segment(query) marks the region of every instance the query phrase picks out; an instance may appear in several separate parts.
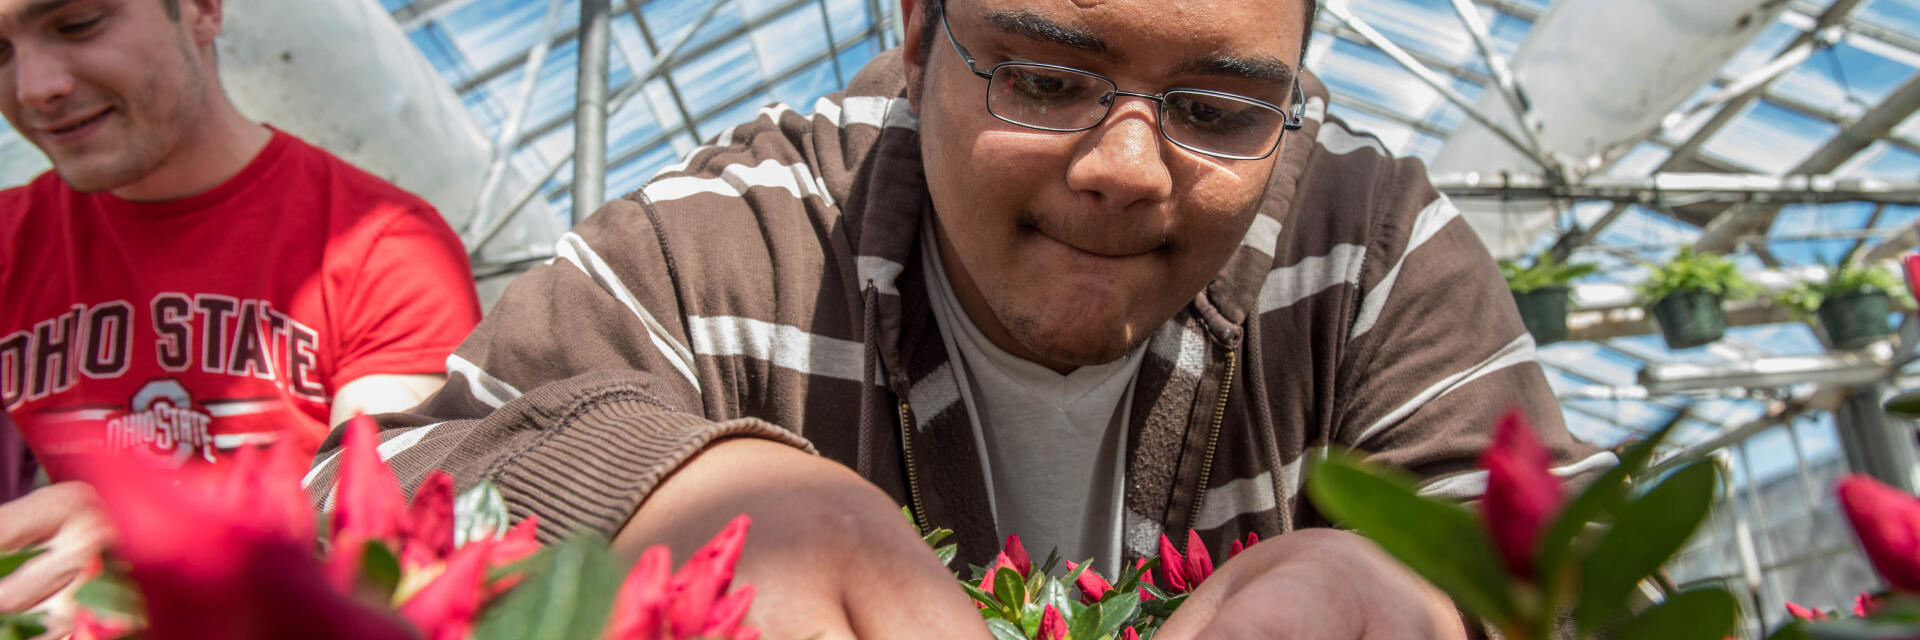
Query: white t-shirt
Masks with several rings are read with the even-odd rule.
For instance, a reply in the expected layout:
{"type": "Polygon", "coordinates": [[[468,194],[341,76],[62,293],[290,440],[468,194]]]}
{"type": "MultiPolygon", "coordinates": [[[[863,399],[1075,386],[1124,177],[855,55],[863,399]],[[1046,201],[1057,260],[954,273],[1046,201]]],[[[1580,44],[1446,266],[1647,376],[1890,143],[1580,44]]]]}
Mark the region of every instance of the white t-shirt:
{"type": "Polygon", "coordinates": [[[1064,375],[1008,353],[990,341],[967,316],[945,274],[930,218],[922,226],[922,254],[931,304],[955,373],[962,379],[961,394],[971,417],[1000,537],[1017,532],[1036,561],[1056,547],[1064,560],[1096,559],[1096,567],[1109,578],[1117,574],[1121,544],[1127,410],[1145,347],[1144,343],[1116,362],[1081,368],[1064,375]]]}

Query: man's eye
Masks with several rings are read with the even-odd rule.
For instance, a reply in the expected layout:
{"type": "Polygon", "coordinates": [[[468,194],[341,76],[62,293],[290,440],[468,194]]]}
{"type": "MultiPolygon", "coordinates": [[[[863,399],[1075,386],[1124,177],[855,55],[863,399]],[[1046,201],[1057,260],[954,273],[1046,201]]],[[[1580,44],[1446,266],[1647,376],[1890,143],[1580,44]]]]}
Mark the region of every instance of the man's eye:
{"type": "Polygon", "coordinates": [[[1026,98],[1039,101],[1049,101],[1067,99],[1077,93],[1076,86],[1066,78],[1014,68],[1009,75],[1008,83],[1011,89],[1026,98]]]}
{"type": "Polygon", "coordinates": [[[57,31],[63,35],[72,37],[85,35],[92,32],[102,21],[102,17],[93,17],[93,18],[68,22],[64,23],[57,27],[57,31]]]}
{"type": "Polygon", "coordinates": [[[1195,96],[1182,95],[1168,98],[1167,105],[1170,115],[1182,124],[1196,129],[1214,132],[1230,132],[1254,126],[1258,118],[1249,116],[1250,109],[1245,107],[1237,108],[1232,101],[1221,99],[1209,100],[1195,96]]]}

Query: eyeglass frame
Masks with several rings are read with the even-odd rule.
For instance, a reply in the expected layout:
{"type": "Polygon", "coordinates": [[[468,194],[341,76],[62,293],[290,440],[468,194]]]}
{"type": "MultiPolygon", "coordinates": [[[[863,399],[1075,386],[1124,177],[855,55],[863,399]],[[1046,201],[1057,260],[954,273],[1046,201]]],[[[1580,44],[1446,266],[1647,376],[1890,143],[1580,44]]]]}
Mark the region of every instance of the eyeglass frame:
{"type": "Polygon", "coordinates": [[[1103,99],[1107,111],[1098,119],[1085,127],[1069,128],[1043,127],[1013,120],[994,111],[990,84],[985,105],[989,114],[1002,121],[1035,130],[1063,133],[1086,131],[1098,127],[1110,116],[1119,95],[1149,99],[1157,104],[1155,127],[1164,139],[1175,145],[1193,152],[1230,160],[1260,160],[1271,156],[1285,138],[1286,132],[1301,129],[1305,119],[1305,98],[1303,89],[1297,77],[1292,81],[1292,104],[1288,110],[1266,101],[1242,95],[1205,89],[1176,87],[1157,94],[1151,94],[1121,90],[1116,81],[1102,74],[1073,67],[1046,63],[1010,61],[998,63],[986,71],[978,70],[976,59],[956,40],[946,16],[946,7],[943,1],[939,9],[943,31],[970,72],[980,78],[991,80],[1002,67],[1015,66],[1044,68],[1087,75],[1103,81],[1114,88],[1103,99]],[[1175,139],[1165,130],[1166,108],[1165,96],[1171,93],[1192,93],[1242,101],[1273,109],[1281,114],[1281,131],[1268,151],[1257,156],[1236,155],[1201,149],[1175,139]]]}

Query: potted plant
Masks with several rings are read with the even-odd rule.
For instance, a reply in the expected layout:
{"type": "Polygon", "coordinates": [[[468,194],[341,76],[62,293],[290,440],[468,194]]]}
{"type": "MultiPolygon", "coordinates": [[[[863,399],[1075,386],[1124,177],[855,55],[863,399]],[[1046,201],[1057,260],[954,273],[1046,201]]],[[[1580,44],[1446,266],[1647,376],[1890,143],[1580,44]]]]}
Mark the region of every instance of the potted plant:
{"type": "Polygon", "coordinates": [[[1827,276],[1823,281],[1800,281],[1780,296],[1777,301],[1793,309],[1804,318],[1817,317],[1821,327],[1825,329],[1833,348],[1843,350],[1858,349],[1883,338],[1891,332],[1886,319],[1896,303],[1905,310],[1913,308],[1913,300],[1905,294],[1905,285],[1890,270],[1883,267],[1852,265],[1844,261],[1829,269],[1827,276]]]}
{"type": "Polygon", "coordinates": [[[1547,344],[1565,339],[1569,333],[1566,322],[1571,281],[1595,271],[1595,264],[1561,264],[1549,252],[1536,258],[1530,266],[1523,267],[1515,260],[1502,260],[1500,266],[1509,286],[1526,328],[1534,337],[1537,344],[1547,344]]]}
{"type": "Polygon", "coordinates": [[[1690,247],[1685,247],[1671,260],[1655,267],[1648,279],[1639,287],[1639,293],[1658,322],[1667,345],[1673,349],[1698,347],[1721,339],[1725,329],[1725,316],[1721,305],[1724,300],[1750,295],[1756,288],[1740,274],[1736,265],[1719,255],[1695,253],[1690,247]]]}

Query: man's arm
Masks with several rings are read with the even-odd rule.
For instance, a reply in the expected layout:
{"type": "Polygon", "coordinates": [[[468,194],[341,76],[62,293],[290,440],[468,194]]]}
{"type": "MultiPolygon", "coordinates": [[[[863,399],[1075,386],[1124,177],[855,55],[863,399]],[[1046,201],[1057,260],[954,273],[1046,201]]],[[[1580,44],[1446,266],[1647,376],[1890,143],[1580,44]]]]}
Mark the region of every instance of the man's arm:
{"type": "MultiPolygon", "coordinates": [[[[499,487],[514,518],[539,515],[541,540],[551,542],[577,531],[618,537],[616,549],[632,556],[648,544],[668,543],[682,560],[728,519],[743,512],[754,518],[739,574],[759,590],[751,621],[778,638],[803,627],[823,637],[913,637],[928,619],[940,621],[942,635],[987,637],[983,622],[885,494],[838,463],[814,455],[808,440],[757,418],[710,419],[707,407],[735,407],[730,381],[714,374],[696,375],[675,283],[640,202],[612,202],[561,241],[556,260],[517,278],[449,363],[447,384],[411,412],[380,415],[382,452],[405,486],[414,487],[434,468],[452,473],[459,491],[486,479],[499,487]]],[[[340,431],[335,431],[306,480],[311,497],[322,510],[331,506],[340,431]]]]}
{"type": "Polygon", "coordinates": [[[357,414],[375,414],[401,411],[415,406],[439,389],[446,381],[445,374],[375,374],[360,377],[342,386],[331,398],[329,424],[336,426],[357,414]]]}

